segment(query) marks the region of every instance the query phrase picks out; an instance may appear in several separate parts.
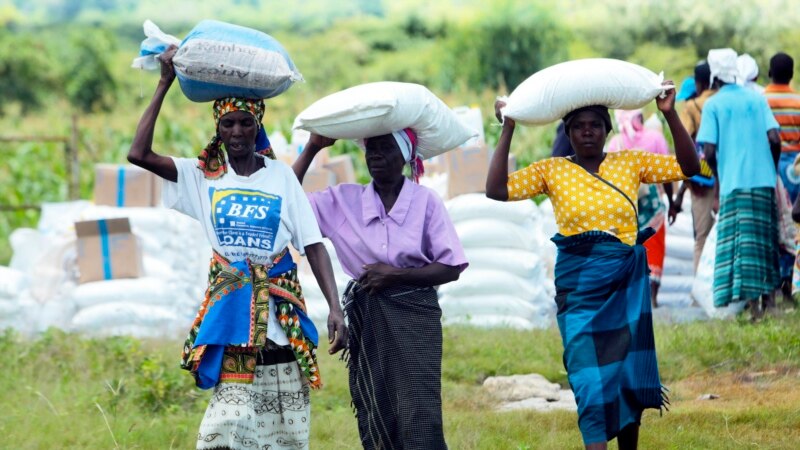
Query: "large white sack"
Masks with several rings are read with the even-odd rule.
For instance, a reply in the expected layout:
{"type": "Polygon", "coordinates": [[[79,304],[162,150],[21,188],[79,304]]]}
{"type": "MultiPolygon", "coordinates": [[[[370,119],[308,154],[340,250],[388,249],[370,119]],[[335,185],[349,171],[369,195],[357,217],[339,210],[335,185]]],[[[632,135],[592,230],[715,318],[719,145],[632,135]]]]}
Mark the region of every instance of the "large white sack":
{"type": "Polygon", "coordinates": [[[592,105],[602,105],[612,109],[637,109],[646,105],[665,90],[662,86],[663,74],[656,74],[644,67],[621,60],[601,58],[591,58],[570,61],[554,65],[537,72],[517,86],[507,99],[502,114],[511,118],[520,123],[531,125],[542,125],[561,119],[569,112],[582,107],[592,105]]]}
{"type": "Polygon", "coordinates": [[[470,265],[469,269],[487,269],[504,271],[533,282],[540,282],[544,277],[546,273],[546,268],[539,255],[532,251],[516,249],[496,248],[465,248],[465,253],[470,265]]]}
{"type": "Polygon", "coordinates": [[[539,243],[533,230],[498,218],[496,219],[475,219],[462,221],[454,225],[458,236],[464,248],[506,248],[536,251],[539,243]]]}
{"type": "Polygon", "coordinates": [[[30,228],[17,228],[9,235],[9,241],[12,251],[12,256],[8,267],[24,272],[28,272],[36,263],[47,244],[47,237],[43,236],[38,230],[30,228]]]}
{"type": "Polygon", "coordinates": [[[301,129],[334,139],[359,139],[383,135],[406,128],[412,128],[417,134],[418,153],[423,158],[428,158],[456,148],[472,137],[479,135],[477,131],[469,129],[449,107],[424,86],[417,84],[385,81],[360,85],[331,94],[315,102],[299,114],[294,122],[293,129],[301,129]]]}
{"type": "MultiPolygon", "coordinates": [[[[141,304],[154,304],[172,308],[184,294],[162,279],[151,277],[143,277],[132,279],[113,279],[86,283],[78,285],[72,292],[72,299],[78,308],[85,309],[99,304],[117,302],[129,302],[141,304]]],[[[200,298],[196,302],[200,304],[200,298]]]]}
{"type": "Polygon", "coordinates": [[[49,301],[42,303],[28,296],[24,295],[20,302],[25,306],[25,312],[33,332],[42,332],[52,327],[67,331],[71,331],[72,319],[77,311],[75,304],[67,297],[60,297],[54,298],[49,301]]]}
{"type": "Polygon", "coordinates": [[[81,220],[81,213],[87,208],[92,206],[91,202],[84,200],[66,202],[42,203],[40,217],[36,228],[44,235],[56,235],[60,234],[67,235],[75,235],[74,222],[81,220]]]}
{"type": "Polygon", "coordinates": [[[664,262],[663,277],[672,276],[690,276],[694,274],[694,265],[693,260],[680,259],[668,256],[666,256],[664,262]]]}
{"type": "MultiPolygon", "coordinates": [[[[466,316],[502,315],[517,316],[532,321],[540,316],[550,314],[551,310],[548,305],[531,303],[516,296],[506,295],[484,295],[458,296],[444,295],[438,300],[445,319],[466,316]]],[[[552,316],[554,317],[556,303],[552,302],[552,316]]]]}
{"type": "Polygon", "coordinates": [[[302,78],[288,54],[279,42],[267,34],[257,30],[213,20],[204,20],[194,27],[179,44],[177,38],[164,33],[148,19],[144,24],[145,39],[140,46],[140,57],[134,60],[132,67],[152,70],[158,67],[155,57],[166,50],[169,45],[179,45],[173,60],[177,77],[185,96],[194,102],[204,102],[226,97],[263,98],[272,98],[282,93],[302,78]]]}
{"type": "Polygon", "coordinates": [[[26,274],[18,270],[4,266],[0,266],[0,299],[5,298],[13,298],[19,295],[20,292],[26,287],[28,282],[26,274]]]}
{"type": "Polygon", "coordinates": [[[510,315],[484,315],[482,316],[456,317],[443,319],[446,325],[469,325],[484,328],[511,328],[525,330],[537,328],[546,328],[550,324],[536,324],[529,320],[521,317],[510,315]]]}
{"type": "MultiPolygon", "coordinates": [[[[119,325],[136,325],[150,327],[157,329],[166,330],[177,328],[183,322],[177,314],[170,308],[154,305],[141,304],[133,301],[118,301],[120,302],[104,303],[82,309],[72,318],[72,331],[91,332],[96,329],[119,325]]],[[[188,327],[191,324],[184,324],[188,327]]]]}
{"type": "Polygon", "coordinates": [[[661,284],[659,289],[659,293],[682,293],[684,292],[688,294],[692,289],[694,279],[694,275],[672,275],[668,276],[662,276],[661,280],[661,284]]]}
{"type": "Polygon", "coordinates": [[[480,295],[503,295],[517,297],[529,302],[538,301],[543,295],[544,283],[536,284],[508,272],[497,270],[487,270],[473,269],[468,267],[461,275],[458,280],[441,286],[438,291],[439,296],[462,297],[480,295]]]}
{"type": "Polygon", "coordinates": [[[694,239],[691,235],[687,236],[673,235],[667,234],[665,242],[666,247],[665,252],[666,257],[670,257],[687,261],[693,261],[694,255],[694,239]]]}
{"type": "Polygon", "coordinates": [[[525,225],[539,217],[539,211],[534,201],[501,202],[487,198],[484,193],[473,193],[458,196],[445,202],[451,220],[455,223],[470,219],[491,218],[498,218],[521,225],[525,225]]]}
{"type": "Polygon", "coordinates": [[[716,253],[717,231],[716,223],[712,228],[707,237],[699,262],[691,293],[693,298],[703,309],[710,318],[732,318],[744,310],[745,302],[736,302],[720,308],[714,306],[713,282],[716,253]]]}

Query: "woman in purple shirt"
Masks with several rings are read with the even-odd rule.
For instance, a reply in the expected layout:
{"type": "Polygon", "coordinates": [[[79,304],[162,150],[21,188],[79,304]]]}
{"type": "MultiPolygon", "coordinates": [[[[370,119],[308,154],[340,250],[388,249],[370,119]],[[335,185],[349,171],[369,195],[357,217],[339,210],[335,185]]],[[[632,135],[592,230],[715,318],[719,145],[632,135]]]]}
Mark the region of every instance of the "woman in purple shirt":
{"type": "MultiPolygon", "coordinates": [[[[444,440],[441,407],[441,365],[442,345],[441,312],[434,287],[457,279],[467,265],[462,247],[442,202],[434,192],[407,179],[403,174],[405,164],[414,161],[415,135],[408,129],[365,140],[367,166],[373,181],[367,185],[342,184],[308,195],[323,236],[331,240],[345,272],[352,277],[344,295],[345,314],[348,319],[349,383],[362,444],[365,449],[401,448],[434,450],[447,448],[444,440]]],[[[333,144],[335,140],[313,134],[303,152],[292,167],[301,182],[313,159],[320,150],[333,144]]]]}

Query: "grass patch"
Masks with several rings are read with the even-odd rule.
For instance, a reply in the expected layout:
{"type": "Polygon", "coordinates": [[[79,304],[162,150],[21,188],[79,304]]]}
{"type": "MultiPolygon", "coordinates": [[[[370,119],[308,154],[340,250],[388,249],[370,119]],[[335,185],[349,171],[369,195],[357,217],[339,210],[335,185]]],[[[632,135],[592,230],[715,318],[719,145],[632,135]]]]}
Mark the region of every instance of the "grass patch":
{"type": "MultiPolygon", "coordinates": [[[[0,335],[0,350],[5,356],[4,376],[0,380],[0,431],[8,448],[31,449],[122,449],[191,448],[210,393],[194,388],[191,377],[178,368],[179,340],[168,342],[143,341],[131,338],[91,339],[52,330],[35,340],[26,342],[10,332],[0,335]]],[[[673,408],[662,417],[655,411],[645,412],[641,437],[642,448],[793,448],[800,439],[800,392],[795,388],[800,380],[800,312],[794,312],[753,325],[745,322],[717,321],[656,327],[656,336],[662,377],[671,390],[673,408]],[[714,393],[721,398],[707,402],[696,399],[703,393],[714,393]]],[[[443,389],[445,432],[451,449],[493,449],[582,448],[575,413],[492,412],[492,401],[479,386],[486,376],[536,372],[565,385],[566,378],[561,361],[561,340],[556,329],[528,331],[475,329],[467,327],[447,327],[444,334],[443,389]]],[[[351,407],[345,365],[322,349],[321,364],[326,387],[312,396],[312,447],[326,449],[358,449],[358,436],[351,407]]]]}

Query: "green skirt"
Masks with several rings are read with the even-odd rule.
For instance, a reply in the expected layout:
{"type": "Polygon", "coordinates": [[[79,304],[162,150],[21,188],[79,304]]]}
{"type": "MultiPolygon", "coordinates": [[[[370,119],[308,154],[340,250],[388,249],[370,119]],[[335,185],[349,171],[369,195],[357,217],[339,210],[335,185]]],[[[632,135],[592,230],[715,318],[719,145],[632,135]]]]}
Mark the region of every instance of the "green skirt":
{"type": "Polygon", "coordinates": [[[714,274],[714,305],[721,308],[733,302],[758,299],[761,295],[770,293],[780,285],[779,254],[775,191],[772,187],[736,190],[721,198],[717,229],[718,233],[714,274]]]}

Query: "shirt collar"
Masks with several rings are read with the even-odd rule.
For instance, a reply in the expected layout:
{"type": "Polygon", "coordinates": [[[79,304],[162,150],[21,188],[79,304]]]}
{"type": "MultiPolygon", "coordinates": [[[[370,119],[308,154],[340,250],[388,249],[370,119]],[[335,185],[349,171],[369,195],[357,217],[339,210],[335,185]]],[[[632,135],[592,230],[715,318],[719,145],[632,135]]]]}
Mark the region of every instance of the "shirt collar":
{"type": "MultiPolygon", "coordinates": [[[[374,182],[370,182],[364,190],[362,194],[362,213],[363,223],[365,226],[375,219],[379,219],[386,214],[382,203],[379,196],[374,187],[374,182]]],[[[406,178],[396,201],[388,215],[393,221],[399,225],[403,224],[409,211],[414,192],[413,182],[406,178]]]]}
{"type": "Polygon", "coordinates": [[[770,83],[765,88],[765,92],[768,93],[776,92],[793,93],[794,91],[789,84],[780,84],[770,83]]]}

